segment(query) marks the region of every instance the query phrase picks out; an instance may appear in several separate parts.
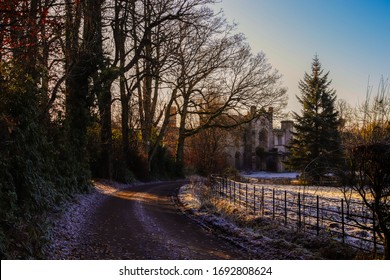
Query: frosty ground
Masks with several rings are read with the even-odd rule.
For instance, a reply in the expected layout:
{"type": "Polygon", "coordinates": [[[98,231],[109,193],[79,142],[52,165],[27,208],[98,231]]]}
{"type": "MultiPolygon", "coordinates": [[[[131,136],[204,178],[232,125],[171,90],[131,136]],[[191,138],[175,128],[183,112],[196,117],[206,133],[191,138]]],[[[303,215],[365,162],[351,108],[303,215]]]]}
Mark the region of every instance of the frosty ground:
{"type": "Polygon", "coordinates": [[[293,179],[297,178],[298,175],[299,177],[299,173],[295,172],[285,172],[277,173],[261,171],[257,171],[259,172],[254,172],[244,173],[240,174],[244,177],[251,178],[263,178],[267,179],[282,178],[293,179]]]}
{"type": "Polygon", "coordinates": [[[249,214],[243,209],[225,201],[208,195],[208,191],[201,180],[194,180],[191,184],[182,187],[179,194],[179,198],[181,202],[190,216],[197,220],[200,225],[211,228],[220,236],[229,240],[237,245],[252,251],[256,255],[261,256],[262,259],[343,259],[366,258],[367,256],[326,236],[317,236],[282,226],[276,222],[269,218],[249,214]]]}
{"type": "Polygon", "coordinates": [[[239,204],[245,208],[249,202],[249,209],[254,209],[254,193],[256,196],[256,210],[258,215],[271,217],[291,227],[297,227],[298,219],[298,214],[300,211],[299,223],[303,222],[303,230],[311,231],[314,234],[318,234],[318,230],[325,234],[332,235],[334,239],[347,244],[351,246],[373,252],[375,241],[376,246],[377,252],[383,252],[383,245],[377,234],[375,240],[373,236],[373,217],[372,213],[364,204],[359,194],[347,187],[327,187],[319,186],[299,185],[296,179],[299,173],[282,173],[255,172],[251,173],[244,173],[240,175],[249,180],[249,183],[239,184],[238,182],[226,181],[221,182],[226,188],[221,188],[216,192],[223,192],[223,196],[230,202],[236,200],[236,205],[239,204]],[[300,194],[300,205],[303,207],[298,208],[298,194],[300,194]],[[295,185],[289,185],[291,179],[295,185]]]}
{"type": "MultiPolygon", "coordinates": [[[[268,194],[268,199],[265,200],[265,207],[268,212],[272,211],[272,192],[274,192],[279,204],[283,201],[283,196],[286,194],[292,200],[297,198],[297,194],[301,193],[301,199],[305,204],[310,206],[304,210],[310,212],[308,215],[315,219],[316,201],[317,195],[319,198],[319,207],[325,210],[320,213],[322,219],[321,224],[322,228],[336,227],[334,230],[341,233],[341,223],[342,219],[346,220],[345,231],[346,235],[345,242],[359,248],[372,249],[373,231],[368,229],[373,227],[372,213],[364,204],[361,197],[358,193],[347,187],[328,187],[301,185],[290,185],[266,184],[255,184],[256,188],[268,194]],[[369,239],[371,242],[362,241],[360,238],[369,239]],[[340,216],[344,206],[344,218],[340,216]]],[[[242,175],[250,179],[266,179],[285,178],[294,179],[299,173],[280,173],[257,172],[242,175]]],[[[289,211],[289,218],[296,218],[297,211],[289,211]]],[[[276,205],[281,210],[285,205],[276,205]]],[[[380,244],[379,249],[382,248],[380,244]]]]}
{"type": "Polygon", "coordinates": [[[146,184],[126,185],[105,181],[94,182],[94,190],[89,194],[77,196],[73,202],[68,204],[65,211],[55,213],[52,218],[53,226],[47,252],[47,259],[209,259],[213,258],[222,259],[352,259],[357,257],[355,252],[331,240],[317,237],[282,227],[270,220],[243,214],[240,210],[227,205],[222,201],[208,201],[201,195],[204,190],[195,180],[193,184],[167,183],[161,182],[146,184]],[[171,249],[166,250],[168,242],[171,249]]]}
{"type": "Polygon", "coordinates": [[[47,259],[95,259],[99,260],[128,259],[244,259],[252,258],[248,251],[237,247],[200,226],[181,212],[177,202],[177,193],[180,187],[184,185],[184,181],[152,182],[143,184],[125,185],[107,181],[97,181],[91,194],[78,196],[76,200],[67,207],[66,211],[58,213],[53,220],[53,225],[51,243],[48,247],[47,259]]]}

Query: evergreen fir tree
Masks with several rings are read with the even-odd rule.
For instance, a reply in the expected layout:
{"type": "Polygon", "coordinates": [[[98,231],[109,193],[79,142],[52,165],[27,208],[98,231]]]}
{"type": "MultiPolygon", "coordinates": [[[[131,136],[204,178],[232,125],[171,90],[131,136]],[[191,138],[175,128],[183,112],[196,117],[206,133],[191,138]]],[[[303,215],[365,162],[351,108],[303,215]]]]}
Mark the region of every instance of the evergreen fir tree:
{"type": "Polygon", "coordinates": [[[336,91],[330,87],[331,80],[328,80],[328,72],[324,74],[317,56],[315,56],[312,65],[312,74],[305,73],[304,78],[299,83],[299,88],[301,92],[301,97],[296,96],[303,107],[300,115],[294,112],[295,123],[294,127],[293,138],[289,147],[291,155],[288,164],[294,170],[302,172],[305,178],[313,183],[318,183],[326,174],[337,174],[337,170],[339,170],[342,157],[342,153],[340,149],[339,122],[338,112],[335,109],[336,91]]]}

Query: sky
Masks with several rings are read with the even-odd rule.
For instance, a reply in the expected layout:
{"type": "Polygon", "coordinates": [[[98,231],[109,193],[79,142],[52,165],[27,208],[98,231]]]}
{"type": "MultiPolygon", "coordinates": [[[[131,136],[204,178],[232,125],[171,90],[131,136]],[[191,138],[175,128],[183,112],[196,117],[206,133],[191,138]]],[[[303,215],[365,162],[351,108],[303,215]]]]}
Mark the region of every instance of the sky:
{"type": "Polygon", "coordinates": [[[283,76],[283,85],[288,88],[289,101],[286,111],[300,112],[301,106],[295,97],[301,95],[297,84],[303,77],[305,72],[310,73],[313,58],[317,54],[324,70],[329,72],[329,77],[332,81],[331,86],[336,90],[337,98],[346,100],[351,106],[356,106],[365,100],[368,85],[373,86],[373,94],[376,93],[381,77],[390,78],[390,0],[221,0],[216,9],[222,9],[226,18],[230,21],[238,24],[237,31],[245,34],[253,52],[264,52],[269,61],[283,76]]]}

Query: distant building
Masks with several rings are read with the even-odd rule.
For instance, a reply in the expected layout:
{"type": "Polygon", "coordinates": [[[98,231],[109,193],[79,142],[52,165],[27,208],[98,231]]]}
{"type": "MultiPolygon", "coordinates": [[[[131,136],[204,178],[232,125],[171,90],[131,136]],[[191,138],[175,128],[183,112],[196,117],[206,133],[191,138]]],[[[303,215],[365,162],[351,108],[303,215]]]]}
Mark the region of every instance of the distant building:
{"type": "Polygon", "coordinates": [[[259,117],[248,123],[232,131],[229,135],[229,140],[227,141],[226,150],[228,157],[229,164],[239,170],[254,171],[264,171],[283,172],[287,170],[284,162],[290,154],[286,146],[290,143],[292,136],[293,122],[286,120],[281,122],[281,128],[273,128],[273,107],[259,117]]]}
{"type": "MultiPolygon", "coordinates": [[[[290,142],[292,138],[293,122],[288,120],[282,121],[280,128],[273,128],[273,108],[271,107],[257,118],[248,123],[242,125],[233,129],[227,130],[222,144],[225,151],[223,155],[226,159],[227,164],[239,170],[252,171],[264,171],[283,172],[288,170],[283,162],[288,158],[289,152],[286,147],[290,142]]],[[[171,117],[169,122],[163,144],[171,155],[175,154],[177,146],[178,135],[177,118],[177,107],[172,107],[170,113],[171,117]]],[[[254,114],[257,108],[253,108],[248,114],[254,114]]],[[[241,115],[233,118],[237,118],[246,117],[241,115]]]]}

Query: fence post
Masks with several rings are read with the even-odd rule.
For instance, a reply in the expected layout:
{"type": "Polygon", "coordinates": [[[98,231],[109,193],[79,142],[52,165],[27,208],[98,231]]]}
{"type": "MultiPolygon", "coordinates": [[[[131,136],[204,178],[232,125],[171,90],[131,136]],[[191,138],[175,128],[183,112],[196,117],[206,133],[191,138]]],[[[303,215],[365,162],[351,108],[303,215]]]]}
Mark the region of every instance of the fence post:
{"type": "Polygon", "coordinates": [[[221,178],[219,192],[219,198],[222,198],[223,186],[223,178],[221,178]]]}
{"type": "Polygon", "coordinates": [[[256,202],[255,204],[256,200],[256,189],[254,184],[253,189],[253,211],[255,216],[256,214],[256,202]]]}
{"type": "Polygon", "coordinates": [[[221,197],[223,197],[225,193],[225,186],[224,182],[225,184],[225,180],[222,176],[222,184],[221,193],[221,197]]]}
{"type": "Polygon", "coordinates": [[[272,205],[273,209],[272,214],[272,218],[275,219],[275,189],[273,189],[272,194],[272,205]]]}
{"type": "Polygon", "coordinates": [[[224,190],[225,188],[224,192],[226,198],[228,195],[228,185],[227,176],[225,179],[225,180],[224,190]]]}
{"type": "Polygon", "coordinates": [[[373,202],[372,208],[373,216],[372,214],[373,226],[373,235],[374,251],[374,252],[375,257],[377,253],[376,246],[377,248],[376,232],[375,228],[376,228],[375,210],[375,205],[373,202]]]}
{"type": "Polygon", "coordinates": [[[222,199],[224,192],[224,180],[222,176],[221,185],[221,189],[220,196],[222,199]]]}
{"type": "Polygon", "coordinates": [[[214,181],[216,185],[215,190],[216,194],[215,196],[217,199],[220,195],[220,191],[221,183],[218,179],[214,178],[213,177],[213,181],[214,181]]]}
{"type": "Polygon", "coordinates": [[[319,197],[317,194],[316,198],[316,202],[317,214],[317,218],[316,216],[317,220],[317,237],[319,234],[319,228],[320,230],[319,223],[319,197]]]}
{"type": "Polygon", "coordinates": [[[341,199],[341,207],[342,223],[342,242],[344,245],[345,241],[345,229],[344,214],[344,201],[345,200],[341,199]]]}
{"type": "Polygon", "coordinates": [[[226,198],[228,192],[227,191],[227,178],[224,178],[224,194],[226,198]]]}
{"type": "Polygon", "coordinates": [[[236,181],[234,181],[233,190],[233,203],[236,204],[236,198],[237,200],[236,195],[236,181]]]}
{"type": "Polygon", "coordinates": [[[245,195],[246,199],[245,197],[245,202],[246,212],[248,212],[248,186],[246,183],[245,187],[246,186],[245,195]]]}
{"type": "Polygon", "coordinates": [[[264,216],[265,212],[264,197],[265,196],[264,191],[264,186],[262,186],[261,202],[262,212],[262,216],[264,216]]]}
{"type": "Polygon", "coordinates": [[[301,228],[302,228],[304,232],[305,230],[305,223],[306,215],[305,217],[306,213],[305,200],[305,193],[303,192],[300,199],[301,209],[301,228]]]}
{"type": "Polygon", "coordinates": [[[287,192],[285,189],[284,194],[284,206],[285,214],[284,212],[285,216],[285,225],[287,225],[287,192]]]}
{"type": "Polygon", "coordinates": [[[298,228],[301,228],[301,197],[299,191],[298,194],[298,228]]]}
{"type": "Polygon", "coordinates": [[[241,183],[239,183],[239,191],[240,189],[239,194],[240,205],[241,207],[243,203],[243,199],[241,194],[242,192],[242,188],[243,188],[241,183]]]}
{"type": "Polygon", "coordinates": [[[236,202],[234,201],[235,199],[234,193],[235,187],[235,183],[234,178],[231,183],[231,188],[232,200],[233,204],[236,202]]]}
{"type": "Polygon", "coordinates": [[[240,207],[241,205],[241,184],[239,181],[238,186],[238,203],[240,207]]]}
{"type": "Polygon", "coordinates": [[[225,195],[225,180],[226,179],[222,178],[222,188],[221,197],[224,197],[225,195]]]}
{"type": "Polygon", "coordinates": [[[240,183],[237,183],[236,185],[236,189],[235,196],[237,204],[240,205],[240,183]],[[237,193],[238,191],[238,195],[237,193]]]}
{"type": "Polygon", "coordinates": [[[210,185],[212,192],[212,197],[213,199],[217,197],[218,187],[218,185],[214,184],[214,182],[211,177],[208,177],[207,180],[207,184],[211,184],[210,185]]]}
{"type": "Polygon", "coordinates": [[[213,191],[213,196],[214,202],[215,204],[218,198],[219,193],[219,189],[220,183],[212,177],[211,176],[210,180],[213,191]]]}
{"type": "Polygon", "coordinates": [[[231,182],[229,179],[229,200],[230,204],[232,200],[232,191],[231,182]]]}

